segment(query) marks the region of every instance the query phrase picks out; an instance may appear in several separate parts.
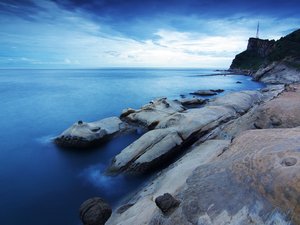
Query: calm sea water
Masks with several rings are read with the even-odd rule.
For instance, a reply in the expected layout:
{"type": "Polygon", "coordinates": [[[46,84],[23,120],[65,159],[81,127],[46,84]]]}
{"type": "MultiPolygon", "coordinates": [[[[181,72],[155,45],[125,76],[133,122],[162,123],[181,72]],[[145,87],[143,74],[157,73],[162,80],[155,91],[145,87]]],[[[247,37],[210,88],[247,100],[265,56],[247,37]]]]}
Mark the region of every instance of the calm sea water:
{"type": "Polygon", "coordinates": [[[249,77],[239,75],[229,76],[202,76],[202,75],[215,73],[211,70],[199,69],[104,69],[100,70],[0,70],[0,191],[1,195],[0,206],[0,220],[2,225],[75,225],[80,224],[78,213],[78,208],[83,201],[90,197],[101,196],[114,206],[121,199],[134,190],[145,181],[145,177],[108,177],[102,174],[112,157],[141,135],[132,134],[112,141],[92,151],[68,151],[57,148],[50,140],[60,133],[74,122],[79,120],[92,121],[111,116],[118,116],[122,109],[129,107],[137,108],[157,97],[166,96],[173,99],[178,98],[180,94],[185,94],[200,89],[225,89],[226,92],[244,90],[251,90],[261,88],[261,84],[251,81],[249,77]],[[236,84],[239,80],[243,84],[236,84]]]}

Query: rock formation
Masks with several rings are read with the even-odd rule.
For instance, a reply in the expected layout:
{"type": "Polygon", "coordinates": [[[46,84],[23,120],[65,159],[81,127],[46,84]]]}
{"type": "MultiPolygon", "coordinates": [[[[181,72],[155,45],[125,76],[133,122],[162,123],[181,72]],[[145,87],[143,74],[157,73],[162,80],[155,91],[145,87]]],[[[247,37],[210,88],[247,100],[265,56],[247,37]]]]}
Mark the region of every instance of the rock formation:
{"type": "Polygon", "coordinates": [[[300,77],[299,73],[300,69],[300,28],[290,34],[276,41],[272,40],[263,40],[256,38],[249,38],[247,50],[237,55],[233,61],[230,67],[231,70],[253,75],[253,78],[266,83],[281,84],[300,82],[300,77]]]}
{"type": "Polygon", "coordinates": [[[113,135],[119,132],[126,130],[127,125],[121,121],[118,117],[112,117],[101,120],[89,123],[79,121],[66,130],[60,135],[55,139],[55,143],[63,147],[81,148],[85,148],[93,145],[100,142],[113,135]]]}

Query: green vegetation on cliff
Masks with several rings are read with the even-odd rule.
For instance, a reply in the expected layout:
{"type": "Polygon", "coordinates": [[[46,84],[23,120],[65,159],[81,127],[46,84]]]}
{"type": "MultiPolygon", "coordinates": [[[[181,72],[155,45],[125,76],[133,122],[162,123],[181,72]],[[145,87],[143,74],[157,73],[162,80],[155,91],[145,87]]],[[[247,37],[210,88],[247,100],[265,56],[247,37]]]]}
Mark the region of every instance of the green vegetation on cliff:
{"type": "Polygon", "coordinates": [[[237,55],[236,56],[229,68],[234,69],[250,70],[257,71],[261,67],[263,67],[275,61],[285,61],[288,66],[298,69],[300,69],[300,29],[299,29],[284,37],[283,37],[276,41],[263,40],[255,38],[250,38],[248,44],[247,50],[237,55]]]}

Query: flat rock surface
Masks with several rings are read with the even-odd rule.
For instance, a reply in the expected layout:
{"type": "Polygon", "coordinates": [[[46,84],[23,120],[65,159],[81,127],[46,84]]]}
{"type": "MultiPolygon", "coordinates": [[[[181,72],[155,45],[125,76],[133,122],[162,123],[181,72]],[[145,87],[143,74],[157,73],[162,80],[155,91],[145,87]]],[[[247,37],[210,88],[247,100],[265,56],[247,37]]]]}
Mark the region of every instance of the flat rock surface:
{"type": "Polygon", "coordinates": [[[191,175],[196,168],[201,165],[217,159],[218,157],[229,144],[230,142],[226,140],[211,140],[193,148],[193,149],[177,161],[164,170],[159,176],[146,186],[138,193],[135,196],[130,204],[132,206],[122,213],[114,212],[111,218],[107,221],[107,225],[130,225],[135,224],[140,225],[145,224],[149,224],[155,213],[162,213],[155,203],[155,199],[165,193],[169,193],[172,195],[176,195],[186,183],[187,178],[191,175]]]}
{"type": "Polygon", "coordinates": [[[222,224],[294,224],[299,224],[300,220],[299,212],[300,208],[299,197],[300,199],[300,177],[299,172],[300,166],[299,162],[300,158],[299,148],[300,144],[300,128],[293,128],[291,129],[280,129],[258,130],[247,131],[235,139],[232,145],[223,153],[219,159],[208,164],[204,164],[195,169],[192,175],[188,178],[186,186],[181,189],[175,198],[181,201],[179,208],[167,218],[156,212],[149,224],[213,224],[217,225],[222,224]]]}

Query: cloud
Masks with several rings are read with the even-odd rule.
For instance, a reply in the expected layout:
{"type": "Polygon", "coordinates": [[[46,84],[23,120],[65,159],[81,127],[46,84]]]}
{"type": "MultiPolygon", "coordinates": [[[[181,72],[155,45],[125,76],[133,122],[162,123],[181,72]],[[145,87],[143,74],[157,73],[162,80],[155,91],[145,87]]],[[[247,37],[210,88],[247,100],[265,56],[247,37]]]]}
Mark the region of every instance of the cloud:
{"type": "MultiPolygon", "coordinates": [[[[284,18],[271,13],[272,9],[264,15],[255,14],[254,3],[243,4],[234,0],[228,0],[223,3],[216,1],[182,1],[176,0],[156,1],[120,1],[116,0],[106,1],[72,1],[68,0],[60,1],[23,1],[19,5],[18,1],[5,1],[5,3],[0,1],[0,10],[7,12],[0,15],[1,36],[0,43],[0,66],[5,67],[82,68],[117,67],[133,66],[158,67],[229,67],[231,61],[235,54],[246,48],[248,38],[255,35],[257,21],[259,20],[261,25],[261,37],[277,39],[288,33],[300,24],[300,18],[292,16],[294,9],[289,9],[290,15],[284,18]],[[243,13],[245,7],[254,10],[243,13]],[[229,4],[229,6],[221,10],[221,5],[229,4]]],[[[283,3],[282,11],[288,5],[294,5],[295,2],[283,3]]],[[[269,1],[261,1],[261,7],[265,9],[269,1]]],[[[275,5],[280,1],[274,1],[275,5]]]]}

